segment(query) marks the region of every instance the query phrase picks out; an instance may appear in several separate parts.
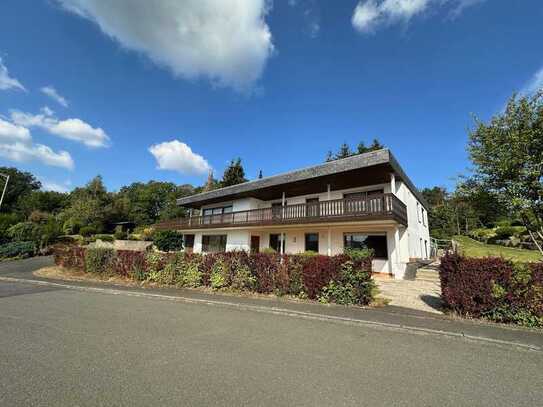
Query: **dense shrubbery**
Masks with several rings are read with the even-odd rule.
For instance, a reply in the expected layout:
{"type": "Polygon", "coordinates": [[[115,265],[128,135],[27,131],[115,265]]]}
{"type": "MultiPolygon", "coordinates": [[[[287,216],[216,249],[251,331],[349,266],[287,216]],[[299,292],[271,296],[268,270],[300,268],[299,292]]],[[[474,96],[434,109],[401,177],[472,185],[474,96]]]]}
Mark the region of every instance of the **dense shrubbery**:
{"type": "Polygon", "coordinates": [[[157,249],[163,251],[177,251],[183,249],[183,236],[181,233],[171,230],[157,231],[154,236],[153,242],[157,249]]]}
{"type": "Polygon", "coordinates": [[[522,246],[526,248],[534,248],[530,237],[525,226],[515,226],[511,225],[511,222],[502,222],[502,223],[493,228],[480,228],[471,230],[468,235],[474,239],[487,244],[495,244],[512,247],[522,246]]]}
{"type": "Polygon", "coordinates": [[[40,228],[37,224],[30,222],[20,222],[10,227],[7,232],[9,237],[15,242],[30,241],[36,242],[39,241],[40,233],[40,228]]]}
{"type": "Polygon", "coordinates": [[[463,315],[487,318],[497,322],[514,323],[526,326],[537,327],[543,327],[543,263],[533,263],[527,264],[517,263],[501,258],[468,258],[457,255],[447,255],[441,260],[440,277],[441,281],[442,297],[447,307],[463,315]]]}
{"type": "Polygon", "coordinates": [[[106,274],[110,273],[113,274],[115,270],[114,263],[116,259],[116,255],[114,250],[110,248],[105,248],[97,247],[95,248],[88,248],[85,253],[85,271],[92,273],[106,274]]]}
{"type": "Polygon", "coordinates": [[[206,286],[216,290],[227,289],[253,291],[261,293],[275,293],[279,295],[289,295],[342,304],[369,304],[374,296],[374,284],[371,278],[371,253],[367,252],[362,253],[354,252],[330,257],[319,255],[281,255],[274,253],[249,254],[245,252],[234,252],[210,254],[169,253],[124,251],[114,251],[110,249],[89,249],[73,246],[60,246],[55,251],[55,260],[58,265],[98,273],[113,273],[140,281],[145,281],[182,287],[193,287],[206,286]]]}
{"type": "Polygon", "coordinates": [[[17,258],[21,258],[30,257],[34,255],[36,251],[36,246],[34,242],[28,241],[27,242],[21,241],[13,242],[0,245],[0,259],[17,258]]]}

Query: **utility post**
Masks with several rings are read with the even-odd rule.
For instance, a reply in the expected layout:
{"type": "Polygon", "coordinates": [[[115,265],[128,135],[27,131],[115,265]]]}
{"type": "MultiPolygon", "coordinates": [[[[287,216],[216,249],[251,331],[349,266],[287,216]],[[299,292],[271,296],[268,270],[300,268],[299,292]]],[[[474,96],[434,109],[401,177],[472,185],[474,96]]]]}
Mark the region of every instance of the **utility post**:
{"type": "Polygon", "coordinates": [[[0,198],[0,209],[3,202],[4,197],[6,192],[8,183],[10,178],[9,175],[4,174],[0,173],[0,177],[1,175],[4,179],[5,177],[5,182],[1,197],[0,198]]]}

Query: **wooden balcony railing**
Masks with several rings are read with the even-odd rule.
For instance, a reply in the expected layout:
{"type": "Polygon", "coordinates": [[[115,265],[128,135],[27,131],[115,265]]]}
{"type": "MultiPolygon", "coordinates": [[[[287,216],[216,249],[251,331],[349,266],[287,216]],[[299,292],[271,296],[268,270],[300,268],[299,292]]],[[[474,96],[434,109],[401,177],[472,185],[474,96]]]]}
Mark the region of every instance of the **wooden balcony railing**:
{"type": "Polygon", "coordinates": [[[360,198],[338,199],[268,208],[264,208],[213,215],[199,216],[194,216],[190,218],[181,218],[156,224],[156,229],[191,229],[242,226],[276,225],[287,224],[320,223],[344,221],[369,220],[393,220],[407,227],[407,212],[406,205],[393,194],[380,194],[360,198]]]}

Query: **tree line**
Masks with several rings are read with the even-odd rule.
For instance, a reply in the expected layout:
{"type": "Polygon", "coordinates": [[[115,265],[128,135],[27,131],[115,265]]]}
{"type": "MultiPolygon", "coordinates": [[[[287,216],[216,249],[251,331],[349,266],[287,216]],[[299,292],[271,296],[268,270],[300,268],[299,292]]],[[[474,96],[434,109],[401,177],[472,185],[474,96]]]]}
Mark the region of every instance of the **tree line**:
{"type": "Polygon", "coordinates": [[[543,89],[535,94],[520,96],[515,94],[510,98],[504,111],[497,114],[487,123],[477,118],[469,135],[467,150],[473,167],[471,174],[461,178],[451,193],[440,187],[428,188],[422,191],[430,206],[430,223],[431,233],[434,237],[449,238],[456,234],[470,234],[478,229],[502,227],[508,228],[521,227],[533,246],[543,254],[543,89]]]}

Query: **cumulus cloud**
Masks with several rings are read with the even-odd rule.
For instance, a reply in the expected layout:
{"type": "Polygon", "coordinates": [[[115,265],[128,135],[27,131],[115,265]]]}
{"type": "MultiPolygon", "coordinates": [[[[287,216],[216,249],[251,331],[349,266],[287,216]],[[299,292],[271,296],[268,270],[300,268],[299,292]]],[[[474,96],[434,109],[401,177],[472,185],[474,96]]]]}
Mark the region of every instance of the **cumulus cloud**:
{"type": "Polygon", "coordinates": [[[431,7],[442,7],[446,6],[452,9],[449,14],[453,17],[457,17],[467,8],[486,0],[365,0],[358,3],[354,11],[351,22],[354,28],[361,33],[371,33],[381,26],[389,25],[401,22],[407,23],[415,16],[423,13],[431,7]]]}
{"type": "Polygon", "coordinates": [[[0,58],[0,90],[16,89],[26,91],[25,87],[16,79],[10,76],[7,67],[3,64],[1,56],[0,58]]]}
{"type": "Polygon", "coordinates": [[[40,89],[42,93],[43,93],[51,98],[64,107],[67,108],[69,105],[68,101],[61,95],[58,92],[53,86],[45,86],[40,89]]]}
{"type": "Polygon", "coordinates": [[[260,77],[267,61],[274,49],[270,30],[264,19],[268,11],[269,4],[267,0],[148,0],[121,1],[99,0],[57,0],[66,10],[96,23],[104,33],[117,41],[125,48],[143,53],[159,65],[169,68],[175,75],[191,79],[205,76],[219,86],[229,86],[239,90],[248,90],[260,77]]]}
{"type": "Polygon", "coordinates": [[[66,151],[62,151],[56,152],[46,145],[40,144],[34,144],[32,138],[28,129],[22,126],[11,123],[0,118],[0,156],[13,161],[18,162],[38,161],[44,164],[59,167],[70,169],[74,169],[74,163],[70,154],[66,151]]]}
{"type": "Polygon", "coordinates": [[[210,164],[200,155],[194,153],[190,147],[186,144],[177,140],[174,140],[153,145],[149,148],[149,152],[154,156],[157,162],[157,168],[164,170],[173,170],[185,175],[198,174],[204,174],[210,170],[210,164]]]}
{"type": "Polygon", "coordinates": [[[4,143],[7,142],[18,142],[27,143],[31,141],[31,137],[30,132],[27,128],[13,124],[0,118],[0,142],[4,143]]]}
{"type": "Polygon", "coordinates": [[[530,80],[523,88],[520,93],[530,95],[540,90],[543,90],[543,68],[542,68],[537,72],[536,72],[530,80]]]}
{"type": "Polygon", "coordinates": [[[37,127],[62,138],[74,141],[79,142],[89,147],[97,148],[102,147],[108,147],[110,143],[110,139],[103,129],[94,127],[79,118],[72,118],[61,120],[55,117],[54,112],[50,109],[45,107],[41,109],[41,113],[36,115],[15,110],[11,110],[11,118],[12,122],[18,125],[26,127],[37,127]]]}

